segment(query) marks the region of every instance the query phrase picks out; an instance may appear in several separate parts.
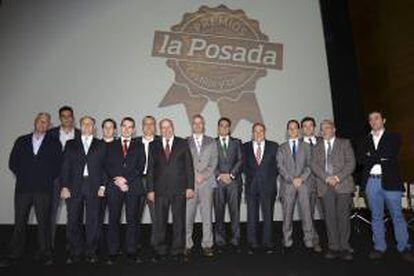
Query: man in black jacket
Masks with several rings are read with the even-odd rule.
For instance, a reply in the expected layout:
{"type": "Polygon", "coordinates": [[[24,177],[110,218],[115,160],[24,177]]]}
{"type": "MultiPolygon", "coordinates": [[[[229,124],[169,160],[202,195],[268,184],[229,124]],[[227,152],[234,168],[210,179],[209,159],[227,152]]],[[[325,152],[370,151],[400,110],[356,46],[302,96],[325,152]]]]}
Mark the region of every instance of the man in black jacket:
{"type": "Polygon", "coordinates": [[[370,259],[382,259],[387,248],[385,237],[384,216],[384,204],[388,208],[394,227],[394,235],[397,242],[397,248],[403,259],[410,262],[414,262],[414,256],[410,251],[409,236],[406,222],[402,213],[401,199],[404,188],[402,180],[399,174],[398,163],[398,155],[401,144],[400,136],[385,129],[384,125],[386,121],[381,112],[376,111],[369,113],[369,123],[372,131],[363,140],[359,150],[358,158],[363,167],[362,172],[362,181],[368,201],[372,216],[372,226],[374,249],[369,255],[370,259]]]}
{"type": "Polygon", "coordinates": [[[121,137],[108,145],[106,164],[106,171],[109,178],[109,182],[107,186],[107,201],[109,213],[108,242],[108,247],[109,257],[106,264],[112,265],[116,259],[116,255],[120,249],[120,239],[119,226],[122,208],[125,202],[126,220],[125,248],[129,264],[140,263],[141,259],[137,255],[137,238],[140,230],[139,211],[140,204],[145,196],[146,192],[142,180],[142,174],[145,164],[144,145],[131,136],[135,133],[135,121],[130,117],[124,117],[121,122],[121,137]]]}
{"type": "Polygon", "coordinates": [[[47,113],[39,113],[36,117],[34,124],[34,132],[20,137],[16,140],[10,155],[9,164],[10,169],[16,177],[15,196],[15,225],[13,235],[10,244],[10,252],[8,257],[0,262],[0,267],[5,267],[13,264],[24,255],[26,236],[26,227],[31,207],[34,206],[36,217],[38,224],[38,235],[39,251],[36,257],[47,265],[52,263],[51,255],[50,240],[48,239],[50,215],[50,206],[53,181],[57,176],[59,172],[59,166],[61,158],[61,147],[58,141],[50,137],[46,132],[50,125],[50,115],[47,113]]]}
{"type": "Polygon", "coordinates": [[[95,125],[95,120],[91,117],[85,116],[80,119],[81,133],[81,138],[68,141],[65,148],[60,180],[62,184],[61,197],[69,202],[68,207],[68,211],[67,234],[70,252],[69,256],[66,263],[71,264],[78,261],[82,253],[85,253],[88,262],[92,263],[96,263],[97,236],[99,227],[98,221],[100,208],[100,198],[104,196],[105,184],[105,179],[104,164],[106,153],[106,144],[93,136],[95,125]],[[85,235],[83,235],[82,227],[84,215],[84,208],[86,211],[86,220],[85,235]]]}
{"type": "Polygon", "coordinates": [[[277,193],[277,178],[278,174],[277,159],[278,143],[270,141],[265,138],[266,127],[261,123],[255,123],[252,128],[252,132],[253,140],[243,144],[245,183],[245,193],[247,201],[247,237],[249,245],[249,254],[253,254],[260,246],[258,239],[258,234],[259,212],[261,209],[263,218],[262,239],[262,245],[267,254],[272,254],[274,251],[274,245],[272,233],[274,206],[277,193]]]}
{"type": "Polygon", "coordinates": [[[168,221],[168,217],[170,206],[172,210],[173,228],[173,235],[172,244],[170,251],[174,261],[180,263],[184,261],[185,233],[186,211],[186,199],[194,197],[194,176],[192,155],[190,149],[186,140],[175,136],[173,122],[169,119],[162,119],[160,123],[161,140],[154,141],[150,145],[150,150],[148,166],[148,200],[155,203],[155,249],[158,256],[153,261],[160,262],[165,261],[167,252],[166,233],[168,221]]]}

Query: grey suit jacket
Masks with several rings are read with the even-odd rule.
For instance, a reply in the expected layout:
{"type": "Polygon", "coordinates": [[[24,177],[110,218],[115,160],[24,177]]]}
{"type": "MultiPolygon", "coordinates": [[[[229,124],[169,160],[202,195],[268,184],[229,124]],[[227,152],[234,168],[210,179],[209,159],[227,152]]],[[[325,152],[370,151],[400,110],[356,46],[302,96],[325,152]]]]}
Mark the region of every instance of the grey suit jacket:
{"type": "Polygon", "coordinates": [[[306,143],[299,141],[298,142],[295,160],[293,159],[292,152],[290,147],[289,140],[280,146],[278,150],[277,156],[277,160],[279,172],[279,179],[282,190],[284,185],[292,185],[294,177],[300,177],[304,180],[304,184],[307,184],[311,174],[310,164],[311,154],[311,150],[310,146],[306,143]]]}
{"type": "Polygon", "coordinates": [[[201,185],[207,184],[213,187],[216,185],[215,176],[215,170],[217,166],[218,158],[218,152],[215,139],[211,137],[204,135],[202,140],[202,144],[200,153],[198,153],[196,143],[193,136],[189,136],[188,141],[191,152],[193,158],[194,172],[195,178],[198,175],[203,175],[205,180],[201,185]]]}
{"type": "MultiPolygon", "coordinates": [[[[351,193],[355,191],[355,186],[352,174],[355,168],[356,163],[355,160],[354,152],[350,143],[349,140],[336,137],[332,149],[332,157],[333,175],[335,175],[339,178],[340,182],[335,188],[337,193],[351,193]]],[[[325,144],[323,140],[314,147],[312,155],[311,168],[317,179],[317,187],[319,196],[323,196],[327,190],[328,185],[325,181],[328,175],[325,170],[325,144]]]]}
{"type": "MultiPolygon", "coordinates": [[[[307,182],[309,189],[312,193],[316,193],[317,191],[317,179],[313,172],[310,173],[312,174],[308,177],[307,182]]],[[[310,148],[311,156],[309,164],[310,169],[311,167],[312,157],[314,148],[320,143],[323,142],[323,138],[318,136],[316,136],[316,144],[312,146],[309,144],[308,144],[310,148]]],[[[304,142],[304,137],[302,137],[298,140],[307,144],[308,143],[304,142]]]]}

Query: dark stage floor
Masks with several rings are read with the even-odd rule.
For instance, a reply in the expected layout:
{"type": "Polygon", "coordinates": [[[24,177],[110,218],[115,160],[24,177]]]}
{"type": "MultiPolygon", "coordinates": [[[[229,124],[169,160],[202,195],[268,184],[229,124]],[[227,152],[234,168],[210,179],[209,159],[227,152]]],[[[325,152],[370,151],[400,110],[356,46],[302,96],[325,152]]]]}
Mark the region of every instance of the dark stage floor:
{"type": "MultiPolygon", "coordinates": [[[[65,265],[65,252],[64,248],[65,230],[63,226],[59,228],[57,234],[58,242],[56,252],[55,264],[49,267],[38,265],[33,259],[35,247],[35,228],[30,226],[29,233],[30,237],[26,257],[16,266],[0,270],[0,275],[47,275],[60,276],[67,275],[74,276],[111,275],[115,276],[128,275],[181,275],[190,275],[194,276],[207,275],[212,276],[225,275],[229,276],[242,275],[256,276],[267,275],[285,275],[289,276],[302,275],[329,275],[333,276],[346,275],[388,275],[393,276],[414,275],[414,265],[405,263],[399,259],[394,247],[390,248],[386,258],[378,263],[368,260],[367,255],[371,247],[370,232],[366,226],[358,227],[357,223],[353,223],[353,227],[361,231],[353,231],[352,242],[355,252],[355,260],[351,262],[326,260],[320,255],[305,252],[301,243],[296,243],[293,252],[283,253],[280,245],[275,255],[257,254],[251,256],[245,251],[239,254],[227,252],[212,259],[206,259],[197,254],[191,263],[182,265],[156,265],[148,263],[140,265],[128,265],[123,257],[115,266],[108,266],[101,262],[95,266],[83,262],[75,265],[65,265]]],[[[3,254],[6,244],[10,237],[12,226],[0,226],[1,250],[3,254]]],[[[277,222],[275,226],[276,240],[281,241],[281,223],[277,222]]],[[[149,240],[149,227],[144,225],[144,242],[149,240]]],[[[299,224],[295,223],[296,241],[300,241],[299,224]]],[[[319,233],[324,233],[324,227],[322,221],[318,225],[319,233]]],[[[196,234],[200,233],[200,225],[196,226],[196,234]]],[[[245,238],[245,225],[242,225],[242,233],[245,238]]],[[[391,229],[388,236],[392,240],[391,229]]],[[[323,242],[327,238],[322,236],[323,242]]]]}

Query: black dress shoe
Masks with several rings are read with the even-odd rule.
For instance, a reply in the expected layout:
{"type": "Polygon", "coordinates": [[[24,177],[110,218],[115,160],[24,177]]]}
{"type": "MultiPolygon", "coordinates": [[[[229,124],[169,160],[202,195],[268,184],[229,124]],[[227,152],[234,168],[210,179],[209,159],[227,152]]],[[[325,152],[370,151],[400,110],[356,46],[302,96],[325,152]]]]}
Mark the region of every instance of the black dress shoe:
{"type": "Polygon", "coordinates": [[[223,245],[217,245],[219,246],[215,246],[215,252],[218,254],[223,254],[221,253],[225,252],[225,246],[223,245]]]}
{"type": "Polygon", "coordinates": [[[4,268],[9,267],[15,265],[18,261],[19,260],[14,258],[8,257],[4,257],[6,258],[0,259],[0,268],[4,268]]]}
{"type": "Polygon", "coordinates": [[[383,258],[384,256],[384,252],[382,252],[377,250],[373,250],[369,253],[368,258],[371,260],[379,260],[383,258]]]}
{"type": "Polygon", "coordinates": [[[167,261],[167,257],[165,255],[161,255],[157,254],[156,255],[155,254],[151,260],[152,263],[155,264],[165,264],[167,261]]]}
{"type": "Polygon", "coordinates": [[[242,253],[242,250],[240,246],[238,245],[232,245],[231,248],[231,252],[234,253],[238,254],[242,253]]]}
{"type": "Polygon", "coordinates": [[[414,263],[414,256],[413,251],[412,253],[411,251],[407,249],[400,253],[401,255],[401,259],[407,262],[414,263]]]}
{"type": "Polygon", "coordinates": [[[116,255],[112,255],[108,257],[106,261],[106,264],[109,265],[114,265],[116,263],[116,259],[117,259],[116,255]]]}
{"type": "Polygon", "coordinates": [[[264,248],[265,255],[266,254],[270,254],[268,255],[273,254],[275,253],[275,249],[271,247],[268,247],[264,248]]]}
{"type": "Polygon", "coordinates": [[[283,249],[283,254],[288,255],[292,253],[293,251],[293,246],[289,246],[289,247],[284,246],[283,249]]]}
{"type": "Polygon", "coordinates": [[[127,255],[127,264],[132,265],[136,264],[136,256],[134,255],[127,255]]]}
{"type": "Polygon", "coordinates": [[[249,247],[247,252],[249,256],[250,255],[253,255],[258,253],[258,248],[254,247],[249,247]]]}
{"type": "Polygon", "coordinates": [[[351,261],[353,260],[353,256],[351,252],[349,250],[345,250],[340,253],[340,258],[343,260],[347,261],[351,261]]]}
{"type": "Polygon", "coordinates": [[[325,259],[332,260],[337,258],[338,257],[338,253],[337,252],[332,250],[328,250],[324,256],[325,259]]]}
{"type": "Polygon", "coordinates": [[[66,260],[66,264],[69,265],[75,264],[80,262],[80,258],[77,256],[69,256],[66,260]]]}
{"type": "Polygon", "coordinates": [[[214,257],[214,250],[211,248],[203,248],[202,253],[203,251],[203,256],[206,257],[210,257],[208,258],[214,257]]]}
{"type": "Polygon", "coordinates": [[[42,262],[41,260],[42,265],[47,266],[53,265],[53,258],[50,256],[45,256],[44,258],[43,256],[42,262]]]}
{"type": "Polygon", "coordinates": [[[173,255],[171,258],[172,263],[177,264],[183,264],[185,262],[184,255],[182,254],[176,254],[178,255],[173,255]]]}
{"type": "Polygon", "coordinates": [[[96,264],[98,261],[98,259],[96,255],[91,255],[86,258],[88,259],[86,259],[89,264],[96,264]]]}

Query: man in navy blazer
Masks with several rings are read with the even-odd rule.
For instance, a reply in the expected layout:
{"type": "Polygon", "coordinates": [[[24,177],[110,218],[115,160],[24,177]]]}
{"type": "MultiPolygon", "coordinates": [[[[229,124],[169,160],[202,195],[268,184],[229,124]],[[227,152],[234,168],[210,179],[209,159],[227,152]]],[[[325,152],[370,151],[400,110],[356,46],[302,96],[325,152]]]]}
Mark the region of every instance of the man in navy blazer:
{"type": "Polygon", "coordinates": [[[125,202],[126,218],[125,248],[129,264],[143,262],[137,254],[137,249],[140,226],[140,214],[139,209],[142,201],[145,198],[146,192],[142,179],[143,172],[146,161],[144,147],[144,145],[131,136],[135,133],[135,122],[133,118],[129,117],[124,117],[121,122],[121,137],[108,145],[108,149],[105,168],[110,181],[107,186],[107,201],[109,214],[108,241],[108,249],[109,257],[106,264],[111,265],[116,261],[116,257],[120,248],[120,238],[119,227],[122,208],[125,202]]]}
{"type": "Polygon", "coordinates": [[[50,125],[50,115],[47,113],[39,113],[35,119],[33,132],[27,135],[21,136],[16,140],[10,155],[9,166],[16,178],[14,205],[15,209],[15,225],[13,235],[10,242],[10,251],[8,257],[0,261],[0,267],[10,266],[18,261],[23,255],[25,250],[26,232],[26,227],[30,212],[31,207],[34,206],[38,227],[38,238],[39,250],[36,258],[46,265],[52,264],[50,241],[48,237],[49,230],[50,210],[51,195],[53,186],[53,182],[59,173],[59,166],[61,158],[61,148],[60,143],[56,140],[51,138],[46,132],[50,125]]]}
{"type": "Polygon", "coordinates": [[[70,254],[67,260],[67,264],[78,262],[82,253],[86,255],[88,262],[93,263],[97,262],[96,252],[98,244],[97,236],[99,231],[100,226],[98,222],[100,207],[100,198],[104,197],[105,183],[105,177],[104,164],[106,153],[106,144],[93,136],[95,125],[95,120],[89,116],[85,116],[80,119],[81,133],[81,138],[68,141],[65,148],[60,179],[62,184],[61,198],[67,200],[68,204],[68,211],[67,234],[70,254]],[[86,211],[86,217],[85,234],[82,229],[84,214],[84,208],[86,211]]]}
{"type": "Polygon", "coordinates": [[[249,254],[252,254],[262,246],[267,254],[272,254],[274,251],[274,245],[272,232],[274,205],[277,193],[277,178],[278,174],[277,159],[278,143],[270,141],[265,138],[265,133],[266,129],[264,124],[260,123],[255,123],[252,128],[253,140],[243,144],[245,184],[245,194],[247,201],[247,237],[249,245],[249,254]],[[263,223],[262,234],[262,244],[260,245],[258,239],[258,231],[259,215],[260,209],[262,212],[263,223]]]}

